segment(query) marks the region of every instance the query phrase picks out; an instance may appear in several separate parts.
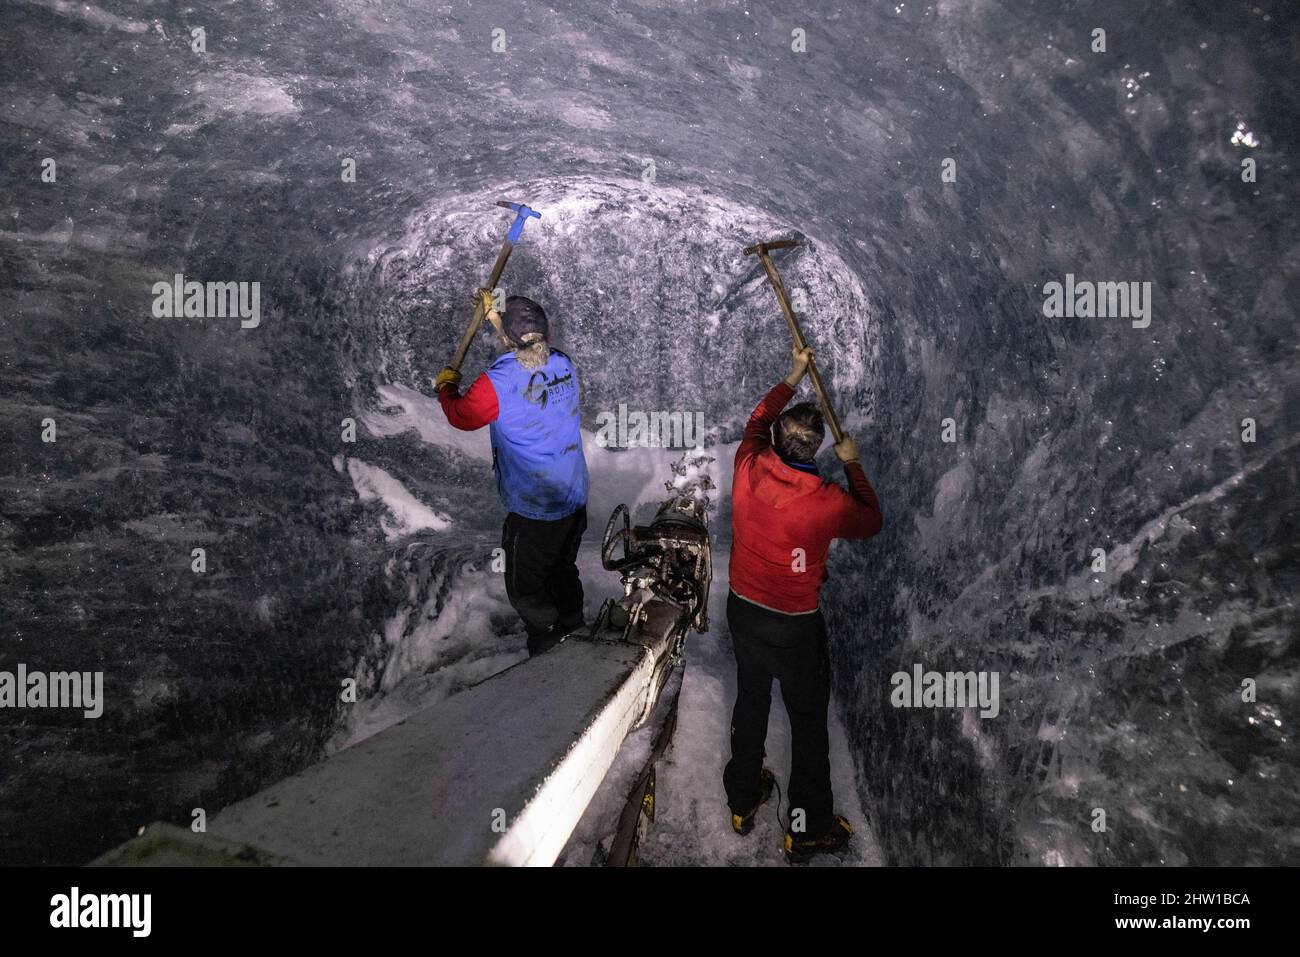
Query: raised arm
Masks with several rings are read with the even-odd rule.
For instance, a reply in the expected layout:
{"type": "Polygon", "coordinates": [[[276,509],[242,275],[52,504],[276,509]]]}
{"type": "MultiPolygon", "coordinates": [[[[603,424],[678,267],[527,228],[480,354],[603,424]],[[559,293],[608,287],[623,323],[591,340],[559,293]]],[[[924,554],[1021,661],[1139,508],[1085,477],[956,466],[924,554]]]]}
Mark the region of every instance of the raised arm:
{"type": "Polygon", "coordinates": [[[834,446],[835,453],[843,464],[848,482],[848,490],[842,497],[834,537],[840,538],[859,539],[869,538],[879,533],[883,525],[883,518],[877,496],[858,459],[857,445],[851,436],[845,435],[842,441],[834,446]]]}
{"type": "Polygon", "coordinates": [[[439,402],[450,424],[459,430],[470,431],[480,428],[496,420],[499,414],[498,396],[487,374],[482,372],[464,396],[459,395],[459,375],[448,376],[449,369],[444,369],[436,380],[439,402]]]}
{"type": "Polygon", "coordinates": [[[807,371],[812,354],[811,349],[792,350],[792,368],[790,373],[767,393],[752,413],[744,431],[736,457],[737,466],[746,459],[760,453],[771,445],[771,426],[793,396],[796,388],[807,371]]]}

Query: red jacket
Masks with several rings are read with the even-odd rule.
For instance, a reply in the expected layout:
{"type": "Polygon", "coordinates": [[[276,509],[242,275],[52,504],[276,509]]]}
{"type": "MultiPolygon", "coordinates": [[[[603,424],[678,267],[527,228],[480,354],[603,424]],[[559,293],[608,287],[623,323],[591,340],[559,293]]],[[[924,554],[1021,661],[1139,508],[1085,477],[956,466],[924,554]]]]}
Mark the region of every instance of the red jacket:
{"type": "Polygon", "coordinates": [[[785,464],[771,446],[771,426],[795,392],[784,380],[771,389],[751,415],[736,455],[732,495],[733,540],[730,561],[730,590],[749,601],[785,613],[811,612],[818,607],[820,587],[827,578],[825,565],[832,538],[866,539],[881,531],[882,517],[877,497],[860,464],[852,461],[844,466],[850,490],[785,464]]]}

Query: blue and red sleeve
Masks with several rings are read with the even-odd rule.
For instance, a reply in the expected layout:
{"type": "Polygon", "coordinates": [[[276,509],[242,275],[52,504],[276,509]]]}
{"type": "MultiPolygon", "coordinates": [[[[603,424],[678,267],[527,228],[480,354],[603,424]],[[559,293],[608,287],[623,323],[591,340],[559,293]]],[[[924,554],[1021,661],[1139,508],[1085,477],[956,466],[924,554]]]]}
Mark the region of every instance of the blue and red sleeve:
{"type": "Polygon", "coordinates": [[[448,384],[439,391],[438,398],[450,424],[459,430],[468,431],[476,430],[496,420],[499,414],[498,397],[487,373],[482,373],[472,384],[466,394],[461,396],[455,386],[448,384]]]}

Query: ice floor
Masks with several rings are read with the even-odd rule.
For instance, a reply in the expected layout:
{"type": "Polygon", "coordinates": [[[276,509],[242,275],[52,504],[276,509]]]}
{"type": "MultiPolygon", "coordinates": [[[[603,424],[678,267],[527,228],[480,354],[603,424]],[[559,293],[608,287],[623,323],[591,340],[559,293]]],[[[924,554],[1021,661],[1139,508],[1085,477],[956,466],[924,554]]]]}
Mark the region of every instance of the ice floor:
{"type": "MultiPolygon", "coordinates": [[[[713,588],[710,600],[711,631],[703,635],[689,634],[678,708],[678,725],[671,745],[658,769],[656,818],[640,851],[644,865],[782,865],[782,824],[778,824],[776,800],[764,810],[753,833],[742,838],[731,832],[721,774],[729,755],[728,728],[735,691],[735,672],[725,614],[728,546],[723,543],[714,556],[713,588]]],[[[398,622],[407,633],[392,659],[401,661],[406,674],[384,692],[358,704],[346,728],[336,736],[331,751],[352,744],[525,658],[523,633],[505,600],[503,577],[483,572],[462,573],[458,593],[439,616],[429,617],[418,607],[402,614],[398,622]],[[403,627],[411,616],[421,621],[413,630],[403,627]]],[[[636,768],[642,765],[653,727],[632,736],[561,858],[568,865],[591,863],[602,840],[608,840],[636,768]]],[[[882,859],[856,789],[854,768],[845,732],[833,705],[831,718],[832,774],[838,809],[853,825],[856,839],[840,859],[826,859],[823,864],[878,865],[882,859]]],[[[600,568],[599,527],[589,529],[579,561],[586,591],[588,620],[594,617],[604,599],[621,594],[617,576],[600,568]]],[[[776,688],[768,734],[768,763],[776,774],[782,797],[785,792],[790,760],[789,724],[776,688]]]]}

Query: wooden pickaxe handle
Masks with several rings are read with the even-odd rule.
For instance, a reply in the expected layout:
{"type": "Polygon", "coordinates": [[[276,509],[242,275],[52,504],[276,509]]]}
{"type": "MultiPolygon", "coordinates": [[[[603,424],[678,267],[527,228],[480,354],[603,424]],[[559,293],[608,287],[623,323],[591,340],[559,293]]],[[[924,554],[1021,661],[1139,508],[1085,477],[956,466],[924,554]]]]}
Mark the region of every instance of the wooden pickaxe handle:
{"type": "MultiPolygon", "coordinates": [[[[519,237],[528,218],[540,218],[541,214],[525,205],[501,201],[495,204],[516,211],[516,217],[496,260],[485,288],[495,290],[516,241],[519,237]]],[[[477,302],[471,319],[453,357],[450,367],[459,370],[485,317],[481,301],[477,302]]]]}
{"type": "MultiPolygon", "coordinates": [[[[787,296],[782,282],[769,254],[769,250],[800,245],[795,241],[782,241],[771,243],[762,243],[746,248],[745,253],[758,255],[776,296],[789,328],[795,348],[801,350],[807,348],[807,342],[787,296]]],[[[809,364],[808,374],[834,441],[838,444],[844,437],[837,417],[826,392],[814,358],[809,364]]]]}
{"type": "MultiPolygon", "coordinates": [[[[475,305],[473,315],[457,348],[451,363],[451,367],[459,370],[485,317],[481,301],[475,305]]],[[[513,244],[508,239],[502,246],[489,278],[486,288],[491,289],[496,288],[506,263],[513,248],[513,244]]]]}

